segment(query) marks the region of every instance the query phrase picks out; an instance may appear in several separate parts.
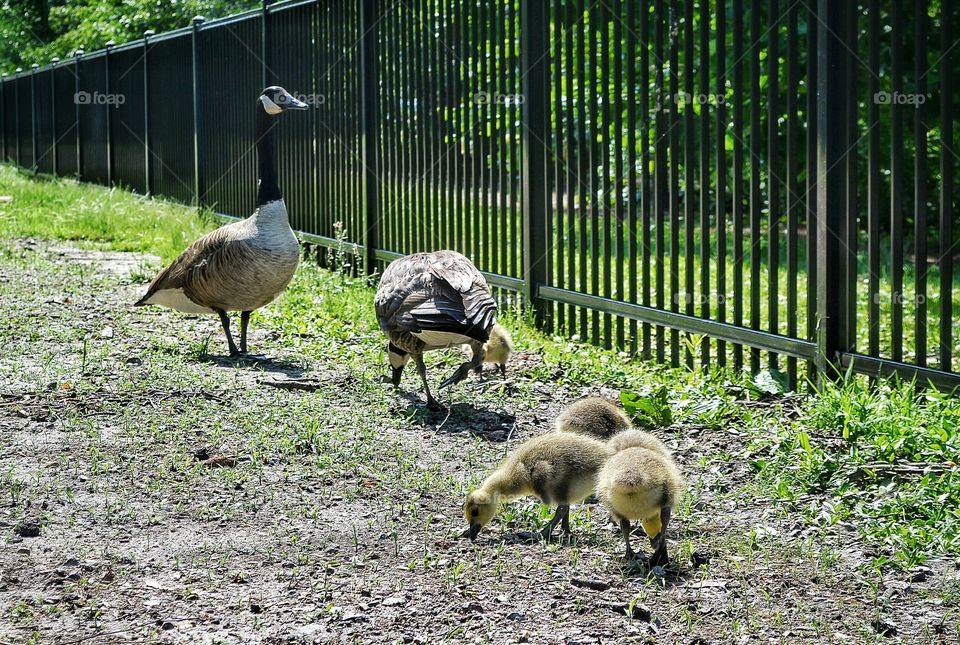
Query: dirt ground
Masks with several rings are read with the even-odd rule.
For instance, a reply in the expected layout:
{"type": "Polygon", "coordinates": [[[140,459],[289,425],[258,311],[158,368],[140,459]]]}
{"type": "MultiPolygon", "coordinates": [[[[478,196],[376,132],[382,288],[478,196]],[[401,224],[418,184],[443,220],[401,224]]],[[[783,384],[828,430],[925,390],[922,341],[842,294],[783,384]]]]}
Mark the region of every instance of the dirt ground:
{"type": "MultiPolygon", "coordinates": [[[[483,474],[517,441],[545,431],[561,406],[586,392],[528,378],[537,355],[520,352],[505,384],[469,382],[452,396],[451,413],[428,413],[416,401],[377,382],[385,367],[349,361],[351,343],[374,342],[369,338],[337,339],[338,359],[291,350],[287,332],[254,325],[251,345],[270,360],[231,361],[223,357],[217,320],[130,306],[143,287],[137,274],[148,259],[83,251],[22,239],[0,245],[0,641],[56,643],[176,642],[349,643],[754,643],[957,642],[958,560],[947,556],[910,571],[872,572],[866,564],[875,554],[850,525],[813,526],[792,508],[773,504],[753,479],[750,438],[735,427],[716,429],[674,426],[661,431],[687,477],[689,493],[670,530],[671,566],[663,577],[623,565],[621,539],[598,504],[582,505],[574,520],[574,542],[545,544],[529,537],[547,513],[532,501],[516,502],[473,543],[459,536],[464,527],[460,508],[468,479],[483,474]]],[[[770,404],[771,425],[790,410],[789,399],[770,404]]],[[[411,396],[420,394],[413,374],[403,382],[411,396]]],[[[604,383],[587,392],[615,394],[604,383]]]]}

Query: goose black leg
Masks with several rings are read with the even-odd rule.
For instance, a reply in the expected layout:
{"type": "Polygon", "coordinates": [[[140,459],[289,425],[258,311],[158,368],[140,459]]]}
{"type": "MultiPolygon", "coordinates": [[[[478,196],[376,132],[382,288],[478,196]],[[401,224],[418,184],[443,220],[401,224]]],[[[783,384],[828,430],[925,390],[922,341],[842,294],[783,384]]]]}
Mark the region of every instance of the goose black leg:
{"type": "Polygon", "coordinates": [[[245,354],[247,353],[247,331],[250,317],[252,312],[250,311],[241,311],[241,326],[240,349],[240,353],[245,354]]]}
{"type": "Polygon", "coordinates": [[[499,363],[499,368],[500,374],[503,379],[506,379],[506,363],[501,363],[500,365],[499,363]]]}
{"type": "Polygon", "coordinates": [[[671,515],[671,507],[662,507],[660,513],[661,529],[658,535],[651,539],[651,545],[655,550],[650,560],[651,566],[666,566],[669,562],[669,558],[667,550],[666,534],[667,528],[671,515]]]}
{"type": "Polygon", "coordinates": [[[550,541],[552,535],[552,531],[557,524],[563,521],[564,525],[564,530],[568,532],[569,530],[568,516],[569,512],[569,505],[559,505],[554,515],[541,533],[542,538],[546,541],[550,541]]]}
{"type": "Polygon", "coordinates": [[[426,396],[428,409],[436,411],[442,410],[444,409],[433,397],[430,391],[426,375],[426,367],[421,354],[414,357],[417,371],[422,381],[426,396]]]}
{"type": "Polygon", "coordinates": [[[630,521],[624,518],[620,520],[620,527],[625,540],[626,550],[625,556],[627,561],[635,560],[635,554],[631,546],[630,542],[631,528],[630,521]]]}
{"type": "Polygon", "coordinates": [[[230,356],[235,356],[240,355],[232,337],[230,329],[230,322],[228,314],[222,310],[216,310],[220,318],[221,322],[228,344],[230,356]]]}

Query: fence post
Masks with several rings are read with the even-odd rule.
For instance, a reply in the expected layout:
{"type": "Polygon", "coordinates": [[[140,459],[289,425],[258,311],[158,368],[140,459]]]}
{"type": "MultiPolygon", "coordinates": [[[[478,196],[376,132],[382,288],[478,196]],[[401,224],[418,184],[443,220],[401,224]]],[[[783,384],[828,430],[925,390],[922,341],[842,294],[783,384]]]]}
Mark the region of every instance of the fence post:
{"type": "Polygon", "coordinates": [[[149,37],[154,35],[154,31],[149,29],[144,32],[143,43],[144,48],[142,57],[143,63],[144,121],[144,161],[145,165],[144,169],[145,173],[144,187],[146,195],[152,195],[152,191],[150,165],[150,137],[149,114],[149,66],[148,57],[149,37]]]}
{"type": "MultiPolygon", "coordinates": [[[[106,137],[107,177],[107,185],[113,187],[113,162],[112,129],[112,117],[110,107],[110,100],[105,97],[104,110],[105,108],[106,137]]],[[[115,45],[115,41],[111,40],[106,43],[104,59],[105,73],[105,94],[109,95],[111,91],[110,74],[110,54],[111,48],[115,45]]]]}
{"type": "Polygon", "coordinates": [[[538,0],[528,0],[521,3],[521,71],[523,100],[521,106],[522,183],[523,259],[524,298],[526,306],[532,307],[538,324],[545,323],[546,308],[538,293],[539,286],[547,282],[547,216],[546,201],[547,125],[549,94],[549,61],[548,38],[549,22],[545,3],[538,0]]]}
{"type": "Polygon", "coordinates": [[[840,375],[840,353],[848,350],[852,343],[848,321],[848,301],[856,295],[849,291],[847,279],[848,247],[846,166],[848,109],[847,62],[849,51],[842,39],[848,34],[849,14],[845,3],[828,0],[818,0],[818,18],[823,28],[818,30],[817,113],[817,313],[818,323],[816,364],[820,382],[840,375]]]}
{"type": "Polygon", "coordinates": [[[6,135],[8,115],[6,109],[7,74],[4,72],[0,74],[0,147],[0,161],[7,162],[7,146],[6,135]]]}
{"type": "Polygon", "coordinates": [[[361,98],[363,142],[362,147],[362,161],[364,168],[365,248],[365,271],[371,275],[376,269],[376,252],[380,246],[379,169],[378,149],[379,139],[378,100],[379,75],[378,32],[376,25],[379,19],[379,4],[377,0],[364,0],[361,4],[361,76],[361,98]]]}
{"type": "Polygon", "coordinates": [[[52,65],[50,70],[51,100],[52,147],[50,152],[52,161],[52,173],[55,177],[59,175],[58,170],[59,166],[58,159],[58,155],[57,118],[57,113],[56,106],[57,102],[56,95],[56,70],[60,61],[59,57],[52,58],[52,65]]]}
{"type": "Polygon", "coordinates": [[[194,161],[195,171],[194,175],[195,203],[197,207],[202,207],[202,175],[201,166],[202,162],[201,145],[201,121],[199,92],[200,88],[199,51],[199,30],[205,20],[202,16],[198,16],[193,19],[192,44],[192,79],[193,109],[194,161]]]}
{"type": "Polygon", "coordinates": [[[36,72],[39,66],[36,62],[31,65],[30,79],[31,95],[31,123],[32,153],[32,169],[35,176],[39,169],[38,161],[38,138],[37,115],[36,92],[36,72]]]}
{"type": "Polygon", "coordinates": [[[82,179],[83,174],[82,161],[82,143],[80,121],[80,105],[79,96],[81,84],[80,83],[80,60],[85,51],[78,49],[75,53],[75,92],[73,97],[75,108],[76,152],[77,158],[77,169],[76,174],[78,180],[82,179]]]}
{"type": "Polygon", "coordinates": [[[262,0],[261,7],[261,41],[260,46],[262,74],[262,78],[261,87],[264,88],[274,83],[276,79],[270,77],[268,61],[269,45],[269,6],[272,0],[262,0]]]}

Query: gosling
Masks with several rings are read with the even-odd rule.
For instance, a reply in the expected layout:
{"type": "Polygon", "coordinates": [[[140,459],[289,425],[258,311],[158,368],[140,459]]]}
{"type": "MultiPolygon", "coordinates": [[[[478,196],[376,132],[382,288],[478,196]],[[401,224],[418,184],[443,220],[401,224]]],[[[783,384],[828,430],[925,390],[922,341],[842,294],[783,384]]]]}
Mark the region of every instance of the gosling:
{"type": "Polygon", "coordinates": [[[604,441],[609,439],[618,433],[632,427],[631,421],[624,411],[608,400],[598,397],[589,397],[578,400],[565,409],[556,420],[556,429],[561,432],[570,432],[592,437],[604,441]]]}
{"type": "MultiPolygon", "coordinates": [[[[502,378],[506,378],[506,364],[513,351],[512,339],[509,331],[499,324],[495,324],[490,331],[489,340],[483,345],[484,353],[483,363],[488,364],[496,364],[502,378]]],[[[482,376],[483,365],[476,367],[476,373],[482,376]]]]}
{"type": "Polygon", "coordinates": [[[504,460],[497,470],[487,477],[480,487],[469,494],[464,504],[464,516],[469,526],[467,534],[474,541],[480,531],[495,517],[501,501],[509,501],[532,494],[546,504],[558,506],[556,512],[540,534],[548,542],[556,525],[561,522],[565,534],[570,535],[569,510],[571,504],[582,502],[594,491],[597,482],[596,475],[611,453],[604,443],[592,438],[575,434],[548,433],[526,441],[504,460]]]}
{"type": "Polygon", "coordinates": [[[664,443],[660,439],[648,432],[636,429],[628,429],[614,435],[607,443],[612,453],[617,453],[630,448],[644,448],[660,454],[669,459],[672,459],[671,452],[664,443]]]}
{"type": "Polygon", "coordinates": [[[597,476],[597,495],[609,511],[613,519],[619,523],[626,546],[626,560],[631,561],[636,557],[630,543],[631,521],[639,519],[654,551],[648,562],[652,566],[665,566],[669,561],[667,549],[666,534],[671,515],[671,509],[676,503],[683,488],[683,480],[676,465],[670,456],[643,447],[630,447],[614,454],[601,469],[597,476]]]}

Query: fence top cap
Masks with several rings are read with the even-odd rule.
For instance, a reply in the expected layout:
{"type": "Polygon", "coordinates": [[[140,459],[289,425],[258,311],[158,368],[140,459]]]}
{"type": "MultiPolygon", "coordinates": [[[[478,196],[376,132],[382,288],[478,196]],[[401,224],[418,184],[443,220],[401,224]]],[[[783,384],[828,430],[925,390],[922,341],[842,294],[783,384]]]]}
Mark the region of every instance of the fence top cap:
{"type": "Polygon", "coordinates": [[[152,29],[148,29],[144,31],[144,36],[150,36],[155,35],[155,31],[152,29]]]}
{"type": "Polygon", "coordinates": [[[53,57],[51,61],[53,63],[58,63],[60,62],[60,58],[58,57],[53,57]]]}
{"type": "Polygon", "coordinates": [[[31,69],[37,69],[39,68],[39,64],[35,63],[34,62],[31,66],[31,69]]]}
{"type": "Polygon", "coordinates": [[[205,17],[201,15],[198,15],[193,18],[193,23],[194,25],[198,25],[201,23],[205,22],[205,17]]]}
{"type": "Polygon", "coordinates": [[[84,55],[84,50],[81,48],[76,50],[74,55],[78,57],[84,55]]]}
{"type": "Polygon", "coordinates": [[[17,67],[15,71],[17,73],[19,73],[23,71],[22,67],[17,67]]]}
{"type": "Polygon", "coordinates": [[[111,39],[112,40],[107,41],[105,45],[108,48],[115,46],[115,41],[111,39]]]}

